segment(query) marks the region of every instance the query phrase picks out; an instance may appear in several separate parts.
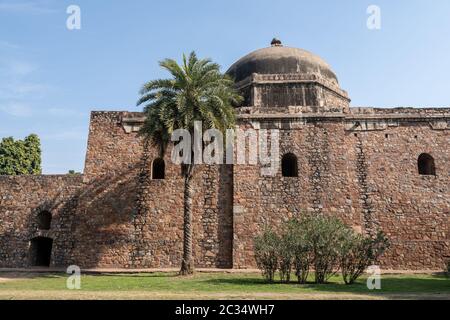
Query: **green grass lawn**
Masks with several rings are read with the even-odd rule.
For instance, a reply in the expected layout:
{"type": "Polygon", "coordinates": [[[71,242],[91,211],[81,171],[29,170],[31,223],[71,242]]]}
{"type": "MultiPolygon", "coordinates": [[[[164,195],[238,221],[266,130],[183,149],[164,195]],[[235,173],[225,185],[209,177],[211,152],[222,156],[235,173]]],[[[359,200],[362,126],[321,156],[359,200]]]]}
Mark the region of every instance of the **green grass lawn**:
{"type": "Polygon", "coordinates": [[[145,298],[189,298],[193,299],[216,298],[277,298],[281,299],[322,298],[349,298],[355,297],[366,298],[414,298],[439,297],[450,300],[450,279],[440,275],[383,275],[381,284],[383,289],[374,291],[368,290],[366,286],[366,277],[362,278],[352,285],[345,285],[339,276],[331,278],[329,284],[319,285],[311,283],[303,285],[294,283],[288,284],[275,283],[267,285],[259,274],[225,273],[198,273],[190,277],[180,277],[173,273],[135,274],[118,274],[84,275],[81,279],[81,290],[68,290],[66,286],[67,274],[4,274],[0,273],[0,299],[30,298],[34,299],[45,298],[53,299],[92,298],[116,298],[120,299],[145,298]]]}

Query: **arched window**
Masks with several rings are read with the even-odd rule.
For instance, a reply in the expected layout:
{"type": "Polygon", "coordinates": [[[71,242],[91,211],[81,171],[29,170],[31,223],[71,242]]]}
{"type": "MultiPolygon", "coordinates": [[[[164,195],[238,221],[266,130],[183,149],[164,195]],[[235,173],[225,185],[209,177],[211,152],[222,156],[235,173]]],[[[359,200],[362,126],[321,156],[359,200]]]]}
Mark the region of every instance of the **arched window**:
{"type": "Polygon", "coordinates": [[[424,153],[419,156],[418,161],[418,170],[420,175],[436,175],[436,172],[434,159],[431,155],[424,153]]]}
{"type": "Polygon", "coordinates": [[[154,160],[152,164],[152,179],[156,179],[157,180],[161,179],[165,179],[165,163],[163,159],[159,158],[158,158],[154,160]]]}
{"type": "Polygon", "coordinates": [[[52,217],[51,213],[47,211],[42,211],[38,214],[37,219],[38,228],[41,230],[50,230],[52,217]]]}
{"type": "Polygon", "coordinates": [[[298,175],[298,167],[297,158],[294,154],[290,153],[288,153],[283,156],[282,161],[282,175],[285,177],[297,177],[298,175]]]}

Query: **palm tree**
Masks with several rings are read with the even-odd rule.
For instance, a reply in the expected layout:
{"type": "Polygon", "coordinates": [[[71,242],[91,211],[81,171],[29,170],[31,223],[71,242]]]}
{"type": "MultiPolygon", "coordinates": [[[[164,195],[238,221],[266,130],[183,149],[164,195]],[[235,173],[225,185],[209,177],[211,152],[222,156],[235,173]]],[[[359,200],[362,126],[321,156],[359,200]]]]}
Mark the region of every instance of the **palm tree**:
{"type": "MultiPolygon", "coordinates": [[[[155,146],[159,148],[162,157],[163,156],[174,130],[181,129],[189,130],[192,138],[194,130],[194,121],[201,121],[204,129],[215,128],[223,131],[234,126],[235,120],[234,106],[243,100],[234,88],[234,81],[227,76],[220,73],[220,66],[208,59],[198,59],[194,51],[187,57],[183,55],[182,66],[170,58],[160,62],[160,66],[165,69],[171,74],[171,78],[150,81],[144,85],[140,92],[141,97],[136,105],[145,104],[144,111],[146,115],[146,119],[141,131],[142,135],[155,146]]],[[[192,163],[182,163],[182,169],[184,180],[184,225],[183,256],[180,274],[185,275],[192,274],[194,270],[192,255],[192,232],[193,178],[196,164],[192,163]]]]}

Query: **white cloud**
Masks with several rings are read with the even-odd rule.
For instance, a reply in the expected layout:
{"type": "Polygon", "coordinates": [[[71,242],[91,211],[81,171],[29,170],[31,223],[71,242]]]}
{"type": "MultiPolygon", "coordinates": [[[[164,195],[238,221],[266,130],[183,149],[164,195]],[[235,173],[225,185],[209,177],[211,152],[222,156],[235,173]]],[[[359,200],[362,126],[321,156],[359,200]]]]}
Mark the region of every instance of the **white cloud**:
{"type": "Polygon", "coordinates": [[[80,140],[84,141],[86,138],[86,129],[81,129],[75,128],[77,129],[72,129],[64,131],[46,134],[41,134],[40,136],[42,140],[62,141],[73,140],[80,140]]]}
{"type": "Polygon", "coordinates": [[[30,101],[35,101],[43,98],[51,88],[48,85],[30,82],[25,79],[38,69],[35,64],[23,61],[0,59],[0,111],[7,114],[17,117],[29,117],[33,115],[33,109],[29,104],[30,101]]]}
{"type": "Polygon", "coordinates": [[[29,106],[22,103],[12,102],[14,103],[9,103],[4,105],[0,104],[0,110],[10,115],[17,117],[28,117],[32,115],[32,110],[29,106]]]}
{"type": "Polygon", "coordinates": [[[32,63],[25,61],[9,60],[0,58],[0,102],[21,100],[26,99],[36,100],[44,98],[52,89],[52,87],[46,84],[32,82],[27,80],[38,68],[38,66],[32,63]]]}
{"type": "MultiPolygon", "coordinates": [[[[39,69],[38,65],[31,62],[11,57],[0,56],[0,112],[12,115],[18,117],[29,117],[38,111],[34,112],[32,106],[42,105],[39,101],[45,98],[53,89],[50,85],[33,81],[33,79],[40,75],[35,73],[39,69]]],[[[4,41],[0,43],[0,47],[6,45],[12,45],[4,41]]],[[[0,3],[0,10],[5,7],[5,3],[0,3]]],[[[41,110],[39,114],[43,111],[41,110]]]]}
{"type": "Polygon", "coordinates": [[[86,114],[78,110],[71,109],[65,108],[50,108],[48,109],[47,110],[48,114],[55,117],[80,117],[86,114]]]}
{"type": "Polygon", "coordinates": [[[0,47],[2,47],[12,49],[18,49],[21,47],[13,43],[7,42],[9,41],[4,41],[0,40],[0,47]]]}
{"type": "Polygon", "coordinates": [[[7,76],[16,78],[25,76],[29,75],[37,70],[38,66],[32,63],[26,61],[22,61],[15,59],[11,59],[0,57],[0,70],[3,77],[7,76]]]}
{"type": "Polygon", "coordinates": [[[46,14],[55,12],[55,10],[47,6],[42,2],[2,2],[0,5],[0,12],[15,13],[41,14],[46,14]]]}
{"type": "Polygon", "coordinates": [[[4,84],[0,80],[0,101],[10,100],[23,100],[23,99],[36,101],[45,97],[52,89],[51,87],[45,84],[28,83],[19,81],[15,81],[11,83],[4,84]]]}
{"type": "Polygon", "coordinates": [[[38,67],[28,62],[20,61],[10,61],[7,66],[10,72],[13,76],[25,76],[30,74],[36,70],[37,68],[38,67]]]}

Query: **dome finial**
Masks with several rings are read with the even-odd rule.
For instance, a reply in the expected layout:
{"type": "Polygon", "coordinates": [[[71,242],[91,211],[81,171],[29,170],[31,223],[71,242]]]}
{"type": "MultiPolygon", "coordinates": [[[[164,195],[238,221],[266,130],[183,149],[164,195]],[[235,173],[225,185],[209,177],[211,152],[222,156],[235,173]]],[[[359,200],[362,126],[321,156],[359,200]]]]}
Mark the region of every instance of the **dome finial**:
{"type": "Polygon", "coordinates": [[[272,47],[277,46],[282,46],[282,42],[278,39],[277,38],[273,38],[271,42],[271,45],[272,47]]]}

